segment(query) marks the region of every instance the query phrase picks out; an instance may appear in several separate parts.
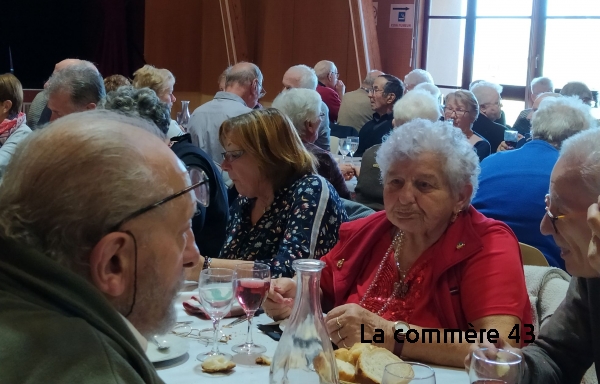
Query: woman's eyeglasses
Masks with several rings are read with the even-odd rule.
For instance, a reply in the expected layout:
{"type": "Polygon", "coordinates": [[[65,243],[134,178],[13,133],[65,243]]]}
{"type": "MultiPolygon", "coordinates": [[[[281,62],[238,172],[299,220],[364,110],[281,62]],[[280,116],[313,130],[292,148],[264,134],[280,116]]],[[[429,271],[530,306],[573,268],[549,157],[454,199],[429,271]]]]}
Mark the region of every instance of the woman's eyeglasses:
{"type": "Polygon", "coordinates": [[[456,110],[446,107],[444,107],[444,114],[450,116],[452,116],[454,113],[457,117],[461,117],[470,111],[462,110],[456,110]]]}
{"type": "Polygon", "coordinates": [[[228,151],[221,153],[222,156],[224,161],[232,162],[232,161],[236,160],[242,156],[245,152],[242,150],[234,150],[232,151],[228,151]]]}

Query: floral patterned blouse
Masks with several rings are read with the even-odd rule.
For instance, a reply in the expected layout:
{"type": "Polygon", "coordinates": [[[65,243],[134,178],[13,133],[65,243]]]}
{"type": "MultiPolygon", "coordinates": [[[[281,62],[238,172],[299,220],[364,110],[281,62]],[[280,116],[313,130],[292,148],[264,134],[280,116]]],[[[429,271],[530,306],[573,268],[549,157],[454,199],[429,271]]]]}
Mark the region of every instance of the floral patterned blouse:
{"type": "Polygon", "coordinates": [[[230,208],[230,216],[227,229],[228,236],[219,258],[259,261],[270,264],[272,278],[291,277],[295,274],[291,263],[298,258],[320,258],[329,252],[338,241],[338,233],[341,223],[347,221],[347,215],[342,203],[334,187],[322,177],[315,175],[305,175],[289,186],[275,193],[274,201],[254,226],[251,221],[251,211],[255,199],[239,196],[230,208]]]}

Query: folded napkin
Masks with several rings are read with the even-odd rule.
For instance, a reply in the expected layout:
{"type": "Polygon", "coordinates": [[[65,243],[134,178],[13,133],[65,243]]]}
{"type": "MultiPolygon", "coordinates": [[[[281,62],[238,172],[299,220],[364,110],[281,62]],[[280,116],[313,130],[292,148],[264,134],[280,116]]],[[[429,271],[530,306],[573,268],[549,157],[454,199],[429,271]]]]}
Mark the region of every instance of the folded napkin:
{"type": "MultiPolygon", "coordinates": [[[[205,312],[201,305],[199,298],[196,296],[191,296],[190,300],[183,301],[182,305],[183,305],[185,312],[189,315],[198,317],[205,320],[210,320],[210,316],[205,312]]],[[[236,300],[235,300],[229,313],[224,318],[236,317],[240,316],[245,315],[245,311],[243,309],[236,300]]]]}

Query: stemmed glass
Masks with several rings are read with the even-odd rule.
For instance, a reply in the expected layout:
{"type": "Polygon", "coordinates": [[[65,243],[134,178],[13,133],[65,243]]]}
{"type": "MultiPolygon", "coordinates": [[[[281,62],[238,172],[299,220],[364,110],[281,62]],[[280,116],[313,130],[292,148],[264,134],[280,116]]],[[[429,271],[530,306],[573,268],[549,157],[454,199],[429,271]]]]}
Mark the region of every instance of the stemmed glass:
{"type": "Polygon", "coordinates": [[[341,163],[343,164],[345,162],[345,158],[346,156],[350,151],[350,143],[347,138],[343,138],[339,140],[339,151],[342,155],[342,159],[341,163]]]}
{"type": "Polygon", "coordinates": [[[422,384],[436,384],[435,373],[429,366],[423,364],[410,362],[401,362],[397,363],[393,363],[385,366],[384,372],[381,384],[403,384],[407,383],[422,384]]]}
{"type": "Polygon", "coordinates": [[[246,314],[248,319],[248,332],[246,342],[232,347],[232,351],[238,353],[251,354],[266,353],[266,347],[259,345],[253,343],[252,332],[252,319],[255,313],[265,300],[270,287],[270,267],[262,263],[255,263],[253,264],[240,264],[235,267],[236,278],[234,283],[235,295],[246,314]]]}
{"type": "Polygon", "coordinates": [[[349,142],[349,150],[351,158],[351,164],[353,164],[353,156],[354,154],[357,150],[359,146],[359,137],[350,136],[345,139],[349,142]]]}
{"type": "Polygon", "coordinates": [[[229,313],[232,305],[233,293],[233,284],[235,276],[235,271],[231,269],[219,268],[210,268],[201,271],[199,282],[199,293],[201,305],[205,311],[210,317],[213,323],[214,334],[213,339],[213,346],[211,351],[197,355],[197,360],[202,361],[209,357],[220,355],[230,359],[233,357],[229,354],[220,352],[218,346],[219,324],[221,319],[229,313]]]}
{"type": "Polygon", "coordinates": [[[469,372],[469,379],[471,384],[495,383],[498,384],[519,384],[521,377],[521,365],[522,357],[515,353],[502,349],[498,349],[495,353],[487,348],[481,348],[472,352],[471,361],[469,372]]]}

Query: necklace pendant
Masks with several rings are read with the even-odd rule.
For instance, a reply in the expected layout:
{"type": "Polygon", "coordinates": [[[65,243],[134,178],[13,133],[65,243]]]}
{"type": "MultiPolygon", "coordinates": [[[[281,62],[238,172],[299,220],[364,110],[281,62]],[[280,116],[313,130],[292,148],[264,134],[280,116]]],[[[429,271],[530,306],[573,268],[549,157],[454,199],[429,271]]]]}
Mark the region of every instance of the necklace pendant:
{"type": "Polygon", "coordinates": [[[408,292],[409,288],[409,285],[403,282],[400,282],[399,285],[400,286],[399,293],[401,298],[404,298],[408,292]]]}

